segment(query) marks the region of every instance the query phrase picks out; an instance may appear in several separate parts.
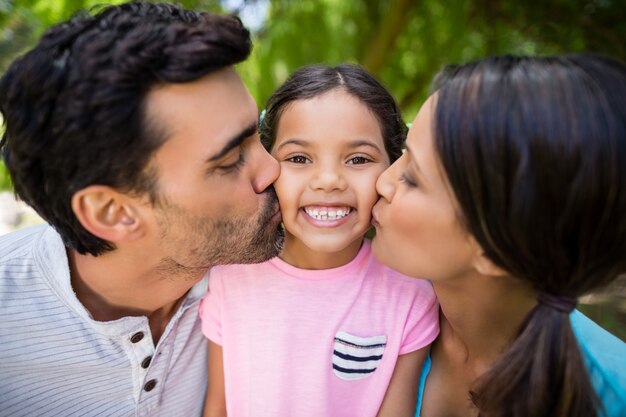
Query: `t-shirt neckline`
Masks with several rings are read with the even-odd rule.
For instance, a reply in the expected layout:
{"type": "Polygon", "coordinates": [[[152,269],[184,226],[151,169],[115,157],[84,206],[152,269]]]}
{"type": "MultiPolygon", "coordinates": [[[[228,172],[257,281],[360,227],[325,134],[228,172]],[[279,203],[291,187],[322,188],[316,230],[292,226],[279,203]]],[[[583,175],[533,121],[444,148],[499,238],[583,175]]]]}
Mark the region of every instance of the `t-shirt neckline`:
{"type": "Polygon", "coordinates": [[[299,279],[312,280],[324,280],[352,276],[361,269],[364,262],[368,257],[371,251],[369,240],[364,239],[360,249],[357,254],[350,262],[335,268],[317,270],[307,269],[302,269],[294,266],[286,262],[279,257],[272,258],[269,262],[272,266],[280,270],[284,273],[299,279]]]}

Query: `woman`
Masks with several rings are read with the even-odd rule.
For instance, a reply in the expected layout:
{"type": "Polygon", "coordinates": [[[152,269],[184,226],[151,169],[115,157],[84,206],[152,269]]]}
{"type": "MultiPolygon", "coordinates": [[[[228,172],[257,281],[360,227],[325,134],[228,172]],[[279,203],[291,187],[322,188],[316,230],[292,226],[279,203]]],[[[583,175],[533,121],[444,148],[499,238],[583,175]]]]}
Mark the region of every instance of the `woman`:
{"type": "Polygon", "coordinates": [[[406,153],[380,177],[376,186],[381,198],[373,210],[376,233],[372,250],[381,261],[405,274],[431,279],[441,306],[441,332],[433,346],[421,380],[417,416],[626,416],[626,345],[574,310],[577,298],[610,282],[626,269],[626,68],[616,61],[591,54],[537,58],[493,57],[446,71],[436,92],[425,103],[409,131],[406,153]]]}

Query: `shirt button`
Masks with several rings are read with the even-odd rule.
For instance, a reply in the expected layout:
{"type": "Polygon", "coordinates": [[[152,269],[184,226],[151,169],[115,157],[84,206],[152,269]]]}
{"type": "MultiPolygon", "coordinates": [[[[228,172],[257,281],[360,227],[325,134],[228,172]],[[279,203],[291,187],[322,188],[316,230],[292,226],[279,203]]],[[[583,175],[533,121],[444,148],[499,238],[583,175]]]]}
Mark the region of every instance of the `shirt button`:
{"type": "Polygon", "coordinates": [[[148,368],[151,362],[152,358],[152,356],[148,356],[142,361],[141,365],[144,369],[148,368]]]}
{"type": "Polygon", "coordinates": [[[147,381],[144,386],[144,389],[147,393],[148,392],[154,389],[157,384],[157,380],[156,379],[152,379],[152,380],[147,381]]]}
{"type": "Polygon", "coordinates": [[[144,335],[144,333],[142,332],[137,332],[131,336],[130,341],[133,343],[137,343],[143,339],[144,335]]]}

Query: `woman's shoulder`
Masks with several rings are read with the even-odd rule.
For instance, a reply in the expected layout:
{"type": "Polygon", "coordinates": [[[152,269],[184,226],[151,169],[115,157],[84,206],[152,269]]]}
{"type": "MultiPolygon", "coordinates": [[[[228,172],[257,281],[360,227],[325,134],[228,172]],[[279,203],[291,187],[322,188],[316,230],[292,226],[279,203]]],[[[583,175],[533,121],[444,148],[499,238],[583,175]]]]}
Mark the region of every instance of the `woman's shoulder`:
{"type": "MultiPolygon", "coordinates": [[[[617,365],[622,366],[626,366],[626,343],[603,328],[578,310],[574,310],[570,316],[570,321],[575,334],[581,346],[586,353],[596,358],[598,362],[608,361],[610,366],[613,367],[617,365]]],[[[623,374],[626,379],[626,372],[623,374]]]]}
{"type": "Polygon", "coordinates": [[[608,416],[619,415],[626,412],[626,343],[610,333],[576,309],[570,316],[570,320],[575,335],[579,343],[590,373],[592,382],[605,407],[608,416]]]}

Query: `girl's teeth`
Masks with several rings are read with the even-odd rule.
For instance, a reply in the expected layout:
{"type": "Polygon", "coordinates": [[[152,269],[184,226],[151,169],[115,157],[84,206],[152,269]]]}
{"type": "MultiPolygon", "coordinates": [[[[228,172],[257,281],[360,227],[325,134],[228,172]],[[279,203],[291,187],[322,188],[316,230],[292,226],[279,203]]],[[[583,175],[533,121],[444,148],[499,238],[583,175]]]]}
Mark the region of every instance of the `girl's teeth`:
{"type": "Polygon", "coordinates": [[[349,209],[344,210],[340,209],[336,210],[326,210],[322,209],[320,210],[314,209],[310,210],[305,208],[305,211],[309,216],[318,220],[335,220],[344,217],[349,214],[351,210],[349,209]]]}

